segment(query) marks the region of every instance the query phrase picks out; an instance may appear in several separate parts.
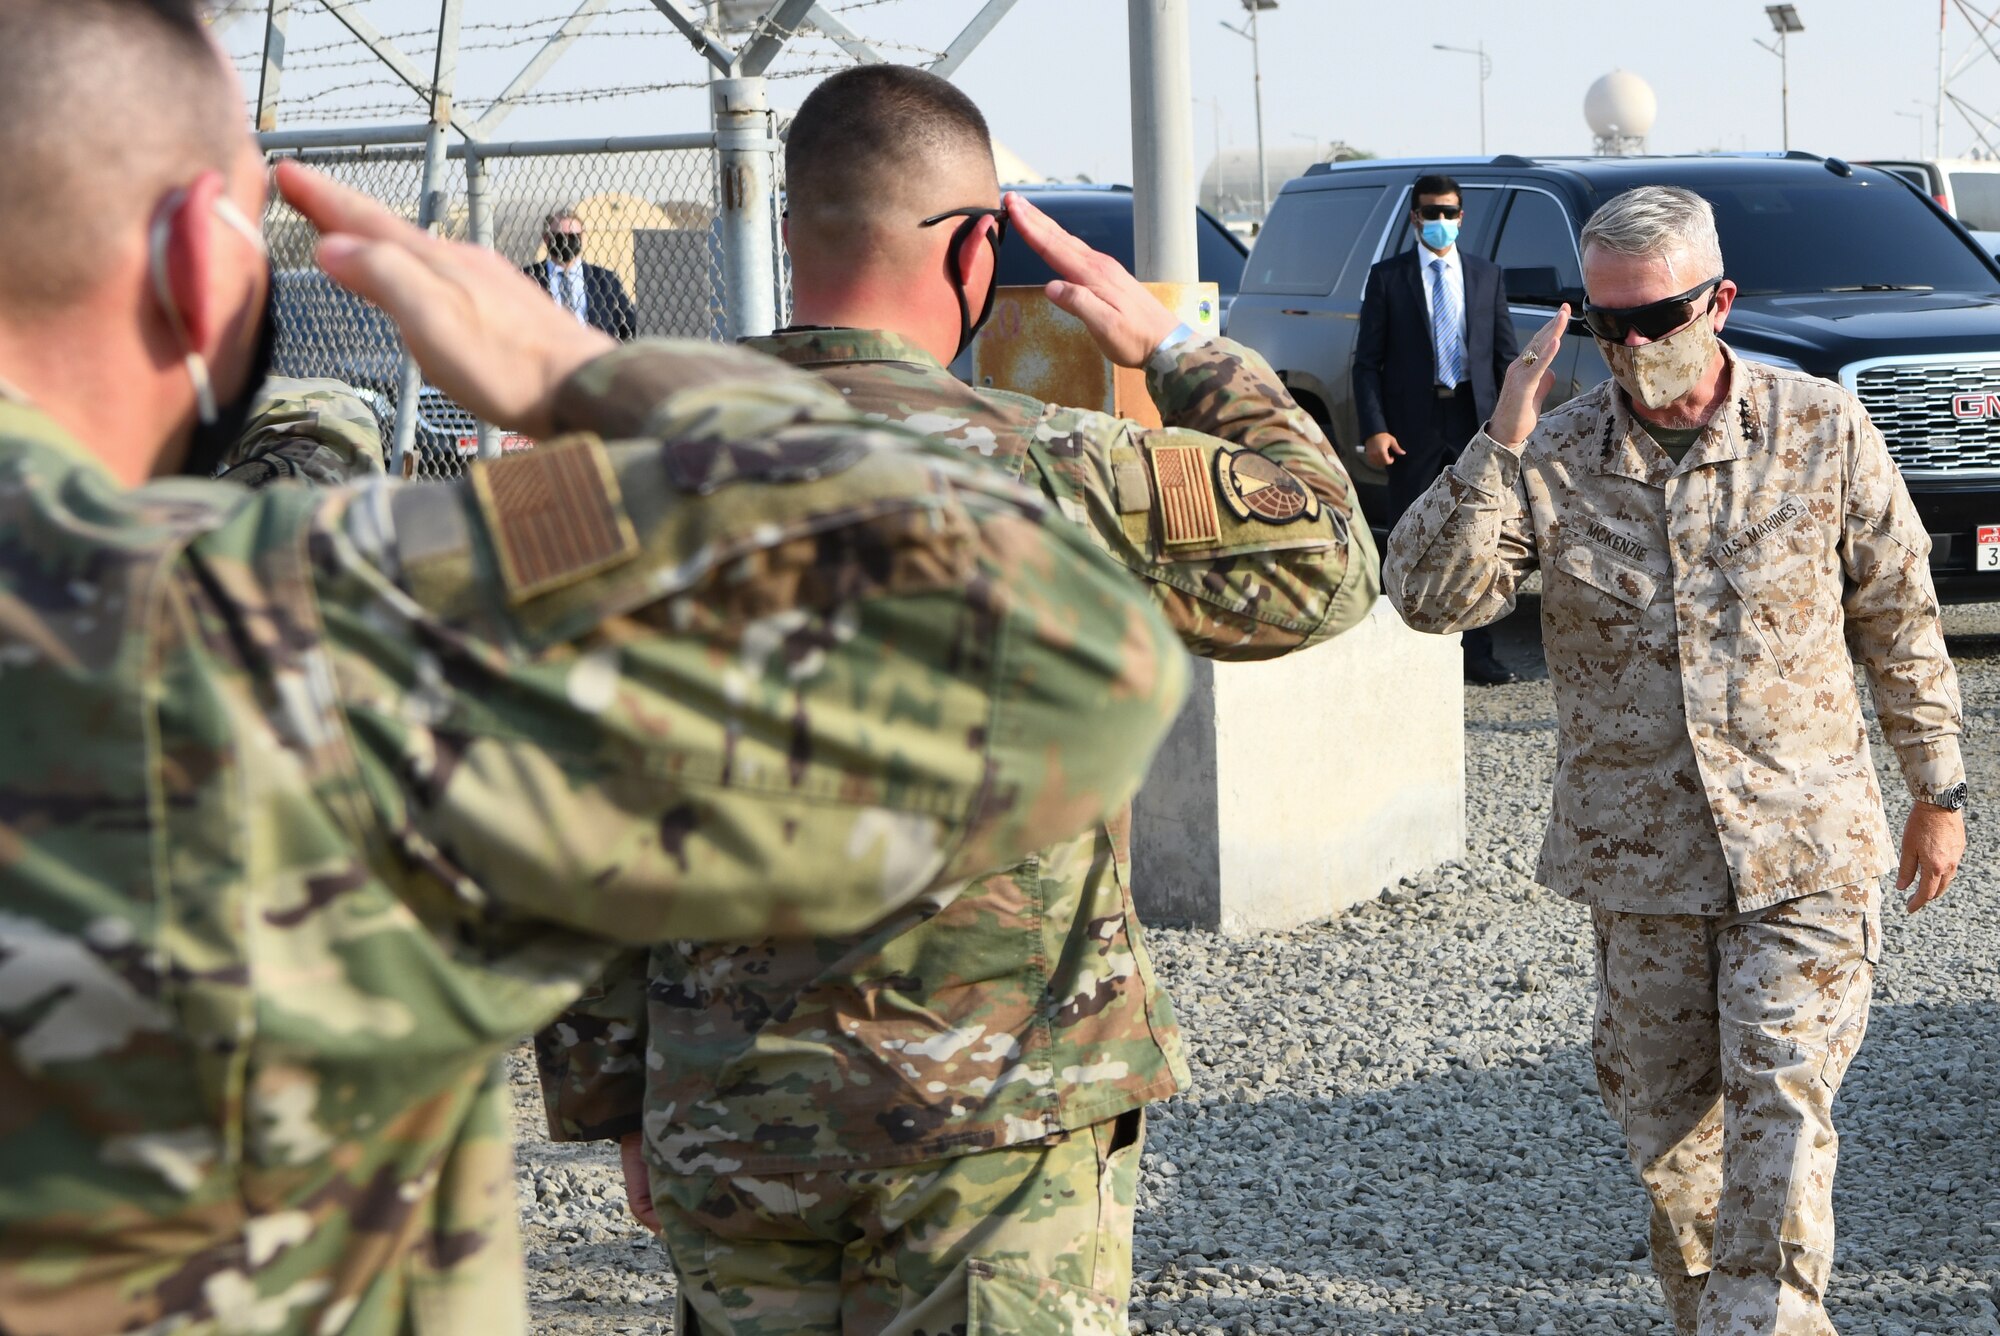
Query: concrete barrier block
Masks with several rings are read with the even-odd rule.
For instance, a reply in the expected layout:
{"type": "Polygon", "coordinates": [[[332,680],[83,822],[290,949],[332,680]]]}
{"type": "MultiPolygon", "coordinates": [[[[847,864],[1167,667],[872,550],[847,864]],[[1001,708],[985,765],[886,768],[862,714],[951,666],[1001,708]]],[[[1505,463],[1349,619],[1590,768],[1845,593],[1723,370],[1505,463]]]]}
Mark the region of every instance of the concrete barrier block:
{"type": "Polygon", "coordinates": [[[1409,876],[1463,855],[1465,848],[1464,692],[1459,638],[1422,635],[1407,628],[1384,599],[1357,628],[1314,650],[1261,664],[1197,663],[1193,691],[1135,805],[1132,880],[1137,907],[1145,922],[1206,927],[1236,936],[1289,927],[1332,916],[1409,876]]]}

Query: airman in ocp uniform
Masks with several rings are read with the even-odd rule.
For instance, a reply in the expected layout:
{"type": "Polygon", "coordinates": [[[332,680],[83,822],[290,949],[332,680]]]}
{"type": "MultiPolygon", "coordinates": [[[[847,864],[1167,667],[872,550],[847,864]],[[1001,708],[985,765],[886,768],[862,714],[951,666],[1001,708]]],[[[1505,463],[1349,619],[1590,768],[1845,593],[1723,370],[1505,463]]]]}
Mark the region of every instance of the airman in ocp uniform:
{"type": "MultiPolygon", "coordinates": [[[[640,959],[538,1039],[553,1134],[562,1139],[623,1138],[636,1211],[662,1230],[698,1330],[713,1336],[900,1332],[1124,1333],[1144,1105],[1183,1089],[1189,1077],[1170,1003],[1153,976],[1130,895],[1129,812],[952,895],[921,901],[866,932],[805,942],[681,943],[640,959]]],[[[1225,661],[1275,657],[1319,643],[1359,622],[1379,596],[1375,552],[1346,475],[1323,436],[1254,351],[1222,339],[1196,339],[1144,286],[1016,195],[1002,203],[985,119],[952,84],[919,70],[874,64],[830,77],[801,106],[788,141],[789,234],[799,326],[750,345],[817,374],[867,417],[920,430],[1040,491],[1144,586],[1194,652],[1225,661]],[[1145,369],[1165,429],[961,384],[946,368],[991,308],[999,241],[1009,223],[1062,277],[1055,300],[1083,322],[1112,361],[1145,369]]]]}
{"type": "Polygon", "coordinates": [[[320,486],[333,486],[387,471],[382,424],[374,407],[360,389],[335,379],[269,376],[252,403],[246,428],[234,447],[221,459],[216,477],[256,488],[278,481],[297,480],[320,486]]]}
{"type": "Polygon", "coordinates": [[[1185,677],[1170,628],[1128,578],[1041,499],[945,447],[859,418],[823,385],[754,354],[693,344],[617,346],[556,307],[498,256],[438,241],[296,164],[279,170],[285,195],[324,234],[320,258],[334,278],[394,316],[431,382],[472,411],[544,441],[453,486],[229,487],[207,480],[241,433],[262,375],[264,165],[241,126],[241,95],[193,0],[12,0],[0,17],[0,449],[0,672],[0,1240],[0,1329],[25,1336],[498,1334],[525,1330],[508,1115],[496,1059],[573,1000],[620,945],[675,938],[842,934],[1097,823],[1128,798],[1180,701],[1185,677]],[[69,242],[56,257],[30,243],[54,218],[69,242]]]}
{"type": "Polygon", "coordinates": [[[1651,1260],[1681,1334],[1816,1336],[1834,1331],[1822,1306],[1833,1256],[1834,1096],[1864,1033],[1881,941],[1880,875],[1895,869],[1915,911],[1947,888],[1964,848],[1960,702],[1928,566],[1929,540],[1881,437],[1854,396],[1829,382],[1741,359],[1717,339],[1733,299],[1709,203],[1686,189],[1648,186],[1613,198],[1582,233],[1588,322],[1614,377],[1536,421],[1567,307],[1511,367],[1492,420],[1392,533],[1384,572],[1389,595],[1413,627],[1442,633],[1491,622],[1511,611],[1521,579],[1540,570],[1544,646],[1559,715],[1558,772],[1538,880],[1592,908],[1598,974],[1594,1049],[1600,1086],[1652,1201],[1651,1260]],[[1884,734],[1915,802],[1898,854],[1884,817],[1849,648],[1865,667],[1884,734]]]}

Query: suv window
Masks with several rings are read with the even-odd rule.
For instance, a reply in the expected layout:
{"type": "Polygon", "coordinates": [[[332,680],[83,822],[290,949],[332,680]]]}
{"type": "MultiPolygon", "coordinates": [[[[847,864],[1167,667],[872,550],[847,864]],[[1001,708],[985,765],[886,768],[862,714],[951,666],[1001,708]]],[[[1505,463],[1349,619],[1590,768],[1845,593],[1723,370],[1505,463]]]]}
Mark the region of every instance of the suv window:
{"type": "MultiPolygon", "coordinates": [[[[1463,253],[1485,256],[1487,240],[1491,237],[1506,195],[1496,186],[1466,185],[1460,190],[1464,209],[1462,230],[1456,246],[1463,253]]],[[[1404,254],[1415,249],[1417,242],[1416,230],[1409,225],[1408,217],[1413,201],[1412,191],[1406,188],[1391,223],[1392,231],[1391,244],[1385,251],[1385,256],[1404,254]]]]}
{"type": "Polygon", "coordinates": [[[1492,257],[1500,268],[1554,267],[1564,288],[1581,288],[1583,283],[1577,251],[1566,210],[1552,196],[1531,190],[1515,190],[1492,257]]]}
{"type": "MultiPolygon", "coordinates": [[[[1043,198],[1029,191],[1024,197],[1037,204],[1066,229],[1094,249],[1109,255],[1130,271],[1134,266],[1136,245],[1131,196],[1109,192],[1096,196],[1043,198]]],[[[1200,213],[1197,222],[1197,259],[1200,281],[1216,283],[1221,296],[1236,294],[1243,272],[1244,254],[1229,233],[1209,216],[1200,213]]],[[[1053,271],[1024,241],[1012,236],[1001,249],[996,279],[1000,286],[1042,286],[1056,277],[1053,271]]]]}
{"type": "Polygon", "coordinates": [[[1242,279],[1244,292],[1324,296],[1332,292],[1362,235],[1365,224],[1383,194],[1384,186],[1374,186],[1293,193],[1273,210],[1253,249],[1242,279]]]}
{"type": "Polygon", "coordinates": [[[2000,290],[2000,280],[1960,236],[1937,220],[1923,201],[1907,190],[1828,176],[1823,184],[1792,181],[1730,186],[1704,182],[1695,187],[1713,204],[1727,272],[1746,294],[1809,293],[1887,288],[1919,288],[1989,292],[2000,290]]]}
{"type": "Polygon", "coordinates": [[[2000,173],[1972,172],[1955,172],[1950,174],[1952,196],[1957,216],[1969,229],[1981,231],[2000,231],[2000,173]]]}

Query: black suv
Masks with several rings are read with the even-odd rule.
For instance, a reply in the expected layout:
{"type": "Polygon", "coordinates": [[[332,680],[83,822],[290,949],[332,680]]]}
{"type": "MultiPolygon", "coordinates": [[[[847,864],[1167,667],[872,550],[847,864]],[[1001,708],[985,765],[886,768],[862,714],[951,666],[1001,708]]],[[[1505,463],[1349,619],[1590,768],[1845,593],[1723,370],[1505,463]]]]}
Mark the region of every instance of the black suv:
{"type": "MultiPolygon", "coordinates": [[[[1582,278],[1576,238],[1585,219],[1610,196],[1643,184],[1672,184],[1695,190],[1714,204],[1728,274],[1742,289],[1724,336],[1744,356],[1826,377],[1857,393],[1888,442],[1934,541],[1932,568],[1944,596],[2000,598],[2000,266],[1936,202],[1893,174],[1794,151],[1783,155],[1374,161],[1316,166],[1281,193],[1246,267],[1228,333],[1262,352],[1337,443],[1379,527],[1384,476],[1364,462],[1352,400],[1351,371],[1363,285],[1372,263],[1416,244],[1407,220],[1412,182],[1422,173],[1441,170],[1462,183],[1467,213],[1459,244],[1505,269],[1510,305],[1523,343],[1561,301],[1581,304],[1582,278]]],[[[1579,321],[1557,357],[1557,401],[1603,380],[1609,372],[1579,321]]]]}

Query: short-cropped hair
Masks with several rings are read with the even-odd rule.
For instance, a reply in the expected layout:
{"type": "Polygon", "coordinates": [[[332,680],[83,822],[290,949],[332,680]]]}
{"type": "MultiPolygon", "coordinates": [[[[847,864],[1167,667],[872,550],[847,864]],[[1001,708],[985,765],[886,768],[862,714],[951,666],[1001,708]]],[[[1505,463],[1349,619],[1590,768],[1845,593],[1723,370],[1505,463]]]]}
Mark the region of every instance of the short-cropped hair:
{"type": "Polygon", "coordinates": [[[916,67],[874,63],[842,71],[824,80],[804,100],[791,124],[787,145],[787,189],[794,212],[829,207],[859,209],[912,177],[969,152],[991,162],[991,138],[987,122],[973,101],[948,81],[916,67]]]}
{"type": "Polygon", "coordinates": [[[1684,257],[1690,267],[1688,277],[1696,282],[1725,273],[1712,205],[1699,194],[1678,186],[1644,186],[1623,192],[1609,200],[1592,215],[1581,233],[1580,248],[1587,251],[1592,246],[1618,254],[1637,257],[1662,256],[1674,270],[1676,257],[1684,257]]]}
{"type": "Polygon", "coordinates": [[[187,182],[204,170],[228,170],[247,140],[227,69],[207,30],[197,0],[0,0],[0,163],[5,163],[6,189],[0,192],[0,299],[15,310],[60,308],[91,288],[132,226],[142,223],[164,190],[187,182]]]}
{"type": "Polygon", "coordinates": [[[546,215],[544,225],[546,231],[554,231],[561,223],[572,221],[581,225],[582,221],[575,206],[565,205],[552,210],[546,215]]]}
{"type": "Polygon", "coordinates": [[[1414,209],[1417,197],[1427,196],[1436,197],[1447,195],[1456,195],[1463,199],[1461,188],[1454,178],[1440,173],[1427,173],[1417,178],[1413,188],[1412,205],[1414,209]]]}

